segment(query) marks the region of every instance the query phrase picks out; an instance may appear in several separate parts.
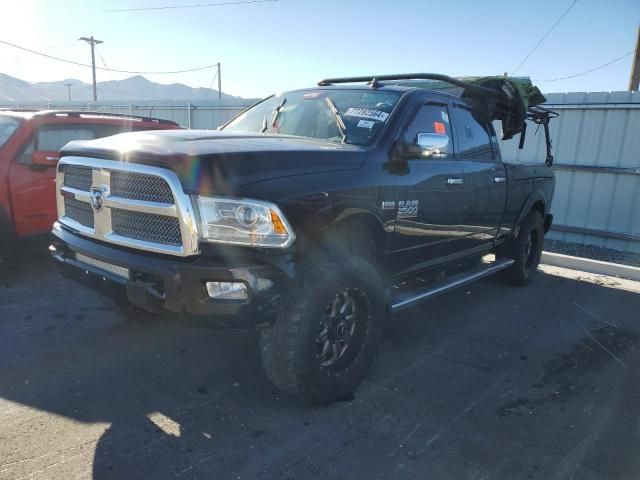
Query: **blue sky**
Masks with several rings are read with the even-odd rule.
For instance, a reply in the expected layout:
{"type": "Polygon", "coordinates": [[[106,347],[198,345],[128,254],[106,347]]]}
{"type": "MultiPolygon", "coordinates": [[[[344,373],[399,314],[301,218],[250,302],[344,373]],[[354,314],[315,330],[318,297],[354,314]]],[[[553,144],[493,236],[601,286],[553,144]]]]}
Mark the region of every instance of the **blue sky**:
{"type": "MultiPolygon", "coordinates": [[[[106,42],[99,47],[98,65],[127,70],[174,70],[222,62],[224,92],[253,98],[292,88],[310,86],[321,77],[404,72],[436,72],[454,75],[486,75],[511,72],[573,0],[506,1],[354,0],[281,0],[271,3],[121,13],[105,11],[119,8],[210,3],[224,0],[173,0],[109,1],[91,0],[0,1],[1,39],[75,61],[90,62],[89,47],[76,38],[92,35],[106,42]]],[[[517,73],[540,81],[578,73],[607,62],[632,50],[640,18],[640,0],[580,0],[517,73]]],[[[35,82],[76,78],[90,82],[91,70],[41,58],[0,45],[0,72],[35,82]]],[[[601,70],[569,80],[538,83],[545,92],[626,90],[631,62],[630,56],[601,70]]],[[[181,82],[196,87],[209,87],[215,70],[174,75],[147,75],[150,79],[163,83],[181,82]]],[[[119,79],[129,75],[98,72],[98,80],[119,79]]]]}

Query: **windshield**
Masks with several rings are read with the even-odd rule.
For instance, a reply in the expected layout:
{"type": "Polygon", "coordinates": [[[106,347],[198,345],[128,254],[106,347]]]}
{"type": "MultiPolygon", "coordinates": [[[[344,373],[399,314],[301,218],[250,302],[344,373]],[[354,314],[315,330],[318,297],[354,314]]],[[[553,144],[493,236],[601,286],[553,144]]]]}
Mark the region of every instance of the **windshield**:
{"type": "Polygon", "coordinates": [[[4,145],[17,129],[21,125],[19,120],[7,117],[0,117],[0,147],[1,149],[4,145]]]}
{"type": "Polygon", "coordinates": [[[249,109],[223,128],[228,131],[260,133],[274,133],[321,139],[341,143],[348,143],[358,145],[368,145],[375,139],[387,121],[400,96],[398,92],[385,92],[366,90],[310,90],[289,92],[270,97],[249,109]]]}

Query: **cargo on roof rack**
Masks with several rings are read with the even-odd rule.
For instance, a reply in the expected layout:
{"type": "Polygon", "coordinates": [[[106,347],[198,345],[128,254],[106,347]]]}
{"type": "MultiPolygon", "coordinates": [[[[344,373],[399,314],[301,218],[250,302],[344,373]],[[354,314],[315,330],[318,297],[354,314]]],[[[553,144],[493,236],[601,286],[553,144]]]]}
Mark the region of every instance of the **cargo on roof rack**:
{"type": "Polygon", "coordinates": [[[528,77],[487,76],[471,77],[453,77],[436,73],[411,73],[407,74],[397,74],[334,78],[325,79],[318,82],[318,86],[326,86],[349,83],[366,83],[373,88],[380,88],[386,86],[398,86],[429,89],[445,92],[484,107],[492,120],[500,120],[502,124],[502,140],[508,140],[521,133],[519,147],[523,148],[526,132],[526,121],[528,120],[544,127],[547,150],[546,164],[553,164],[548,124],[550,119],[559,116],[556,112],[539,106],[547,100],[537,87],[533,85],[528,77]]]}

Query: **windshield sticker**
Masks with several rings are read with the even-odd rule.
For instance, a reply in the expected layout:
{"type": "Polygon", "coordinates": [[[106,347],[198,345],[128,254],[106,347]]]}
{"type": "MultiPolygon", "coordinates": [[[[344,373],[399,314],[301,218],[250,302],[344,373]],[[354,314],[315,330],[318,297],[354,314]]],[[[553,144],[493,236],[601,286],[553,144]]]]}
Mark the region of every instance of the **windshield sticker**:
{"type": "Polygon", "coordinates": [[[362,128],[372,129],[375,123],[375,122],[368,120],[360,120],[357,125],[357,127],[362,128]]]}
{"type": "Polygon", "coordinates": [[[315,91],[313,92],[308,92],[303,95],[303,98],[306,99],[315,99],[319,97],[322,93],[323,92],[315,91]]]}
{"type": "Polygon", "coordinates": [[[356,108],[350,107],[344,114],[344,116],[349,116],[363,118],[383,122],[385,122],[389,115],[388,113],[379,110],[375,110],[363,108],[356,108]]]}
{"type": "Polygon", "coordinates": [[[446,133],[446,128],[444,123],[436,121],[433,122],[434,128],[434,132],[437,134],[445,135],[446,133]]]}
{"type": "Polygon", "coordinates": [[[449,123],[449,117],[447,112],[443,110],[442,112],[441,110],[442,118],[446,123],[449,123]]]}

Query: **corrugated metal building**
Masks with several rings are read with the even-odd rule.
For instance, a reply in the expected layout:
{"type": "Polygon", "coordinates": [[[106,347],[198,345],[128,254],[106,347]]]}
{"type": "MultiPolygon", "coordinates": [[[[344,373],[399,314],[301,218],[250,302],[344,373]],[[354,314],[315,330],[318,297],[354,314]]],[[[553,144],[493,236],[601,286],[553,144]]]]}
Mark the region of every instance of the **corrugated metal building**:
{"type": "MultiPolygon", "coordinates": [[[[550,123],[557,180],[553,209],[555,227],[549,237],[579,243],[585,243],[632,252],[640,252],[640,92],[598,92],[584,93],[548,94],[547,106],[558,111],[561,116],[550,123]]],[[[534,139],[534,128],[529,128],[527,134],[528,138],[524,150],[517,150],[517,139],[501,143],[501,150],[506,161],[530,162],[543,160],[545,155],[544,136],[541,130],[534,139]]]]}

